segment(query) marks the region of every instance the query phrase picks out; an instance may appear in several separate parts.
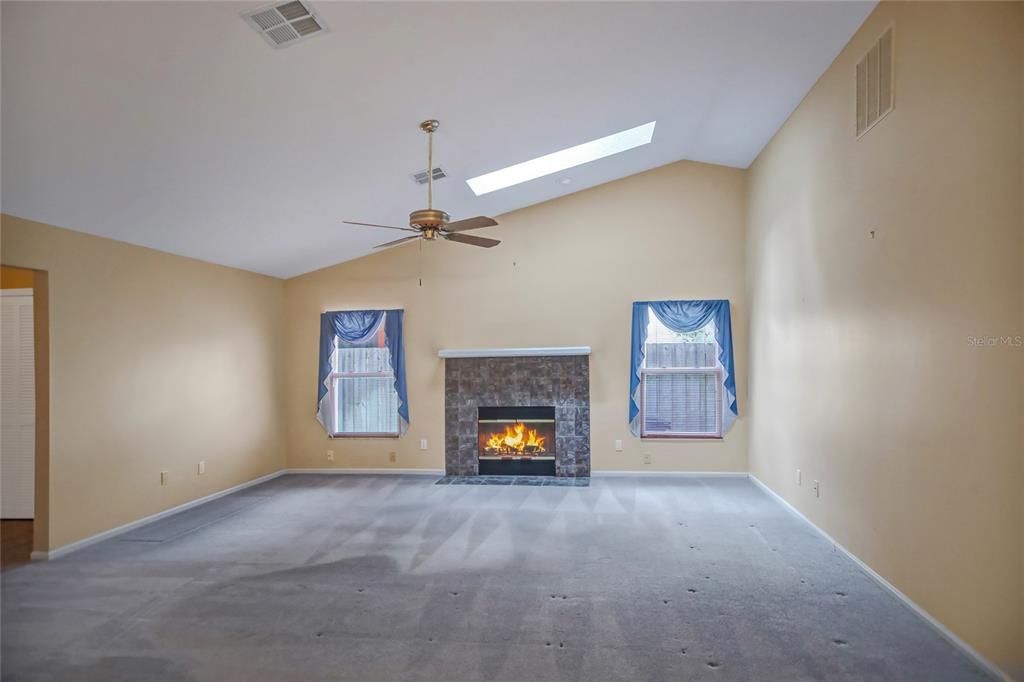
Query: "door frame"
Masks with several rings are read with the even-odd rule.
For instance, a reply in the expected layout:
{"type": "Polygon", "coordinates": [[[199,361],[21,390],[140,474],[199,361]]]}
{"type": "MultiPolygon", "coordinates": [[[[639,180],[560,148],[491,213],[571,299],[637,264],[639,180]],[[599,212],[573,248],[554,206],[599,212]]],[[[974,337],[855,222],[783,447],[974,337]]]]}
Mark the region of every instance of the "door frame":
{"type": "Polygon", "coordinates": [[[32,271],[33,277],[31,291],[33,298],[33,315],[35,403],[35,479],[32,559],[47,559],[49,549],[49,522],[50,502],[49,498],[50,466],[50,369],[49,272],[4,261],[0,266],[32,271]]]}

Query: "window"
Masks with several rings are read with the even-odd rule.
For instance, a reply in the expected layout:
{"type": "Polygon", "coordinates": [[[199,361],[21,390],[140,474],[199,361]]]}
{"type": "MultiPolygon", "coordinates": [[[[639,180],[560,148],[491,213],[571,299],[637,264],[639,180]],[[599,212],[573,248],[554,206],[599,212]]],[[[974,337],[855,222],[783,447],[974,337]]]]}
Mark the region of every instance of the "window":
{"type": "Polygon", "coordinates": [[[644,360],[640,370],[640,436],[650,438],[717,438],[722,436],[723,379],[713,320],[694,332],[680,333],[669,330],[652,312],[649,316],[644,360]]]}
{"type": "Polygon", "coordinates": [[[371,339],[361,343],[349,343],[335,336],[330,378],[328,386],[331,409],[332,431],[334,436],[399,436],[398,395],[395,388],[395,378],[391,363],[390,351],[385,342],[384,325],[383,320],[371,339]]]}

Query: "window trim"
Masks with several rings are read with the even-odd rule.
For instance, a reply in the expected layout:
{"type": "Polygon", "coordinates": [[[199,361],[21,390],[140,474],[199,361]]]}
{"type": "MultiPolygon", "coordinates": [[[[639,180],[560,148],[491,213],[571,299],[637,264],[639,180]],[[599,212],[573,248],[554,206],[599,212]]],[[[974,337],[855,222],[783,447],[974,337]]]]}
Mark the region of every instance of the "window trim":
{"type": "Polygon", "coordinates": [[[723,368],[717,364],[712,367],[690,368],[652,368],[640,367],[640,410],[639,414],[640,438],[646,440],[722,440],[724,436],[723,431],[723,368]],[[698,374],[705,375],[710,374],[715,377],[716,397],[716,432],[648,432],[645,427],[646,399],[646,374],[698,374]]]}
{"type": "Polygon", "coordinates": [[[388,439],[396,439],[400,437],[400,415],[396,412],[395,432],[339,432],[337,422],[338,418],[335,387],[337,378],[389,378],[394,380],[394,372],[340,372],[332,370],[328,377],[328,400],[331,408],[330,413],[331,427],[329,437],[333,439],[337,438],[388,439]]]}

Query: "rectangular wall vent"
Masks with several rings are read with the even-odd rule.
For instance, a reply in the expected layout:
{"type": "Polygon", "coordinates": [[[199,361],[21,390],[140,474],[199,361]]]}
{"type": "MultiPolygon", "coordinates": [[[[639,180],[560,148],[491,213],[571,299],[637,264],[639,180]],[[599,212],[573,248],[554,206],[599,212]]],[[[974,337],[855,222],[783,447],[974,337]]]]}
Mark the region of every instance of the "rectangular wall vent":
{"type": "Polygon", "coordinates": [[[858,137],[865,133],[894,108],[893,71],[893,30],[891,26],[868,51],[856,66],[856,133],[858,137]]]}
{"type": "MultiPolygon", "coordinates": [[[[428,178],[426,170],[423,170],[415,173],[411,176],[416,183],[420,185],[424,185],[427,184],[428,178]]],[[[447,176],[444,171],[439,167],[435,167],[433,170],[433,179],[436,181],[447,176]]]]}
{"type": "Polygon", "coordinates": [[[289,0],[268,5],[243,13],[243,18],[275,48],[288,46],[327,31],[326,23],[302,0],[289,0]]]}

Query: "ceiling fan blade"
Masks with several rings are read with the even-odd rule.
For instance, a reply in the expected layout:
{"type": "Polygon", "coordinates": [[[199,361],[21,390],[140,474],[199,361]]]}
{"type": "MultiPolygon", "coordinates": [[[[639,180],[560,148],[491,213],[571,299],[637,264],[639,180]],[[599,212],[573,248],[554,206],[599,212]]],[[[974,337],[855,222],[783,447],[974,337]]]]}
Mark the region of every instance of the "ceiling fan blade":
{"type": "Polygon", "coordinates": [[[489,217],[481,216],[461,220],[450,223],[444,227],[444,231],[451,232],[460,232],[498,225],[497,221],[489,217]]]}
{"type": "Polygon", "coordinates": [[[378,249],[389,247],[393,246],[409,241],[420,239],[420,236],[417,235],[403,238],[386,243],[378,245],[372,248],[378,249]]]}
{"type": "Polygon", "coordinates": [[[443,237],[448,240],[475,246],[487,248],[493,247],[501,243],[499,240],[468,235],[458,234],[443,234],[443,237]]]}
{"type": "Polygon", "coordinates": [[[358,222],[348,221],[343,221],[345,224],[383,228],[391,229],[414,232],[418,232],[419,231],[411,228],[391,226],[358,222]]]}

